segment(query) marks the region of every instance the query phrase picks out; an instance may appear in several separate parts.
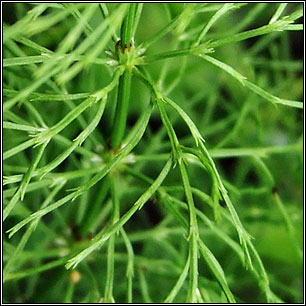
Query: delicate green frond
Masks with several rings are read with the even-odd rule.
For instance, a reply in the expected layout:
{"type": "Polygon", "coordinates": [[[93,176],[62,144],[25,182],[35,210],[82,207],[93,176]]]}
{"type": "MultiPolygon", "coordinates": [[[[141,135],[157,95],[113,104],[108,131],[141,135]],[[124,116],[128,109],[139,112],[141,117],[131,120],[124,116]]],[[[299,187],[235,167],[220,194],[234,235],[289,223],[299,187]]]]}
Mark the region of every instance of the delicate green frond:
{"type": "Polygon", "coordinates": [[[170,158],[159,175],[154,182],[148,189],[133,205],[118,221],[107,229],[102,235],[102,236],[98,234],[89,247],[84,250],[76,256],[69,260],[66,266],[68,269],[72,267],[74,268],[91,253],[95,250],[99,248],[116,232],[142,207],[155,192],[159,187],[162,183],[168,174],[171,168],[172,162],[170,158]]]}
{"type": "Polygon", "coordinates": [[[3,303],[86,303],[188,303],[213,304],[236,303],[302,303],[303,214],[302,210],[303,190],[303,20],[304,6],[299,3],[104,3],[3,3],[3,193],[3,303]]]}

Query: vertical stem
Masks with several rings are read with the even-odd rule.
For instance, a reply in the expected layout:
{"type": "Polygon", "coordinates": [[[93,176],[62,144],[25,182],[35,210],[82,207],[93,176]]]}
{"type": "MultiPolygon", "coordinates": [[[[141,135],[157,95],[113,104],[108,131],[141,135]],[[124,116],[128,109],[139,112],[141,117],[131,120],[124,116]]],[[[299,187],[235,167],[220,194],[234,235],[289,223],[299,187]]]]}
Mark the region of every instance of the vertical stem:
{"type": "MultiPolygon", "coordinates": [[[[117,149],[120,145],[124,136],[130,96],[130,92],[131,80],[132,72],[127,68],[121,77],[120,77],[118,89],[117,100],[117,104],[116,108],[112,134],[111,139],[111,144],[114,149],[117,149]]],[[[135,19],[139,19],[139,14],[136,14],[139,4],[135,3],[131,3],[127,14],[123,22],[121,29],[121,38],[119,50],[116,51],[123,53],[130,52],[129,48],[133,42],[133,37],[136,30],[136,23],[135,19]]]]}
{"type": "Polygon", "coordinates": [[[115,237],[113,234],[108,241],[107,252],[107,263],[106,282],[104,294],[104,302],[107,303],[112,303],[113,301],[113,293],[114,273],[114,263],[115,243],[115,237]]]}
{"type": "MultiPolygon", "coordinates": [[[[105,292],[104,296],[105,302],[109,302],[110,303],[114,302],[113,295],[114,273],[115,263],[114,259],[115,249],[115,243],[116,235],[115,233],[111,235],[111,236],[108,243],[107,254],[107,270],[105,292]]],[[[113,175],[110,179],[110,188],[113,205],[112,218],[112,224],[114,224],[119,220],[120,216],[120,208],[119,197],[118,193],[117,182],[116,183],[117,178],[113,175]]]]}
{"type": "Polygon", "coordinates": [[[120,230],[122,237],[126,246],[128,256],[127,269],[126,273],[127,281],[127,303],[132,303],[133,301],[133,286],[134,266],[134,253],[133,248],[131,242],[128,237],[123,227],[120,230]]]}
{"type": "Polygon", "coordinates": [[[194,202],[187,172],[184,162],[181,162],[179,165],[184,189],[188,205],[189,213],[189,249],[190,263],[189,278],[190,276],[189,283],[189,288],[188,293],[187,302],[193,303],[197,303],[197,294],[196,294],[198,286],[198,247],[197,240],[199,236],[199,232],[197,224],[196,213],[194,202]]]}
{"type": "Polygon", "coordinates": [[[117,149],[120,145],[124,136],[125,129],[129,103],[130,93],[131,76],[132,74],[130,70],[126,70],[120,78],[119,82],[117,98],[117,103],[115,115],[112,135],[111,140],[111,144],[114,149],[117,149]]]}
{"type": "Polygon", "coordinates": [[[139,4],[135,3],[130,3],[129,9],[127,14],[123,22],[121,29],[121,44],[122,46],[127,45],[131,42],[133,36],[136,29],[134,29],[135,17],[137,8],[139,4]]]}

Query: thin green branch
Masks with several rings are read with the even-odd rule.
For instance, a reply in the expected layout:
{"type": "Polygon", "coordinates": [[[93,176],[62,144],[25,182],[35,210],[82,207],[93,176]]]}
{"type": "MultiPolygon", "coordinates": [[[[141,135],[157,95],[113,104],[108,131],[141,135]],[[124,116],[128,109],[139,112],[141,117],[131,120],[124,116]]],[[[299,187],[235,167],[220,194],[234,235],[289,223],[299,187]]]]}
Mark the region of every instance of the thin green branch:
{"type": "Polygon", "coordinates": [[[272,17],[269,22],[269,24],[271,24],[277,21],[285,9],[287,7],[288,3],[280,3],[280,4],[272,17]]]}
{"type": "Polygon", "coordinates": [[[116,232],[142,207],[155,192],[159,187],[162,183],[168,174],[171,168],[172,164],[172,160],[170,158],[161,172],[157,178],[154,182],[148,189],[134,204],[116,223],[107,228],[102,235],[97,234],[93,241],[89,247],[85,249],[76,256],[69,260],[66,266],[68,269],[72,267],[74,268],[83,260],[94,251],[99,248],[116,232]]]}
{"type": "Polygon", "coordinates": [[[233,9],[236,5],[232,3],[224,3],[221,8],[217,10],[217,11],[210,19],[205,26],[198,35],[196,39],[193,44],[195,46],[199,45],[201,41],[206,34],[216,21],[229,11],[233,9]]]}
{"type": "MultiPolygon", "coordinates": [[[[3,271],[3,281],[5,281],[9,274],[14,264],[18,258],[18,255],[21,253],[29,239],[31,235],[34,231],[40,219],[36,219],[30,224],[14,252],[10,257],[3,271]]],[[[41,209],[42,209],[47,206],[48,206],[55,196],[64,185],[66,181],[62,181],[57,184],[47,197],[43,203],[42,202],[41,209]]]]}
{"type": "Polygon", "coordinates": [[[152,106],[150,105],[142,116],[138,121],[131,132],[127,137],[126,141],[122,147],[122,148],[110,162],[109,164],[105,166],[101,172],[96,175],[90,180],[85,184],[77,188],[77,196],[81,194],[84,191],[89,189],[106,176],[111,170],[113,168],[125,157],[129,154],[138,143],[141,139],[144,133],[148,123],[152,110],[152,106]]]}
{"type": "Polygon", "coordinates": [[[132,289],[133,287],[134,267],[134,253],[132,245],[130,240],[123,227],[120,230],[120,234],[121,234],[124,241],[124,243],[126,247],[128,255],[128,259],[126,272],[127,282],[127,303],[132,303],[133,299],[133,293],[132,289]]]}
{"type": "Polygon", "coordinates": [[[236,79],[243,85],[262,97],[268,101],[272,103],[281,104],[297,108],[303,108],[303,102],[288,100],[283,99],[276,97],[254,84],[247,80],[247,79],[234,69],[228,65],[212,57],[205,55],[200,55],[200,57],[217,66],[236,79]]]}
{"type": "Polygon", "coordinates": [[[209,47],[214,48],[220,47],[220,46],[236,42],[263,35],[275,32],[287,30],[289,25],[292,23],[292,20],[287,19],[283,18],[282,20],[278,20],[271,24],[266,25],[259,28],[235,34],[225,38],[213,41],[209,43],[209,47]]]}
{"type": "Polygon", "coordinates": [[[173,301],[176,296],[180,290],[183,285],[188,274],[188,273],[190,266],[190,257],[188,256],[186,263],[175,285],[170,292],[163,302],[166,303],[173,303],[173,301]]]}

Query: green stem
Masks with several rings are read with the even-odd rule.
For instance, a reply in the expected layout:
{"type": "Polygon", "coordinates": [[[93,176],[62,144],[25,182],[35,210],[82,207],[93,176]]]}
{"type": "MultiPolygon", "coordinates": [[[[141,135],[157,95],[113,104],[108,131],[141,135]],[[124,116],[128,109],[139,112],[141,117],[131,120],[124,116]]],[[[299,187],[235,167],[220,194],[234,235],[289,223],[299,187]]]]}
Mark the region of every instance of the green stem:
{"type": "Polygon", "coordinates": [[[114,121],[113,132],[111,140],[111,144],[114,149],[117,149],[120,145],[124,136],[125,129],[129,103],[130,93],[131,77],[132,73],[127,69],[120,78],[119,81],[118,91],[117,98],[117,103],[114,121]]]}
{"type": "MultiPolygon", "coordinates": [[[[108,242],[107,253],[107,265],[106,282],[104,294],[104,302],[111,302],[114,300],[113,295],[114,273],[115,269],[115,263],[114,259],[115,251],[115,242],[116,236],[114,233],[110,238],[108,242]]],[[[110,186],[112,201],[112,224],[115,224],[119,220],[120,216],[120,210],[119,195],[118,193],[119,191],[117,183],[117,178],[115,175],[110,178],[110,186]]]]}
{"type": "Polygon", "coordinates": [[[127,281],[127,303],[132,303],[133,297],[133,286],[134,266],[134,253],[132,245],[130,240],[123,227],[120,230],[120,232],[126,247],[128,256],[128,260],[126,273],[127,281]]]}
{"type": "Polygon", "coordinates": [[[130,3],[129,9],[127,15],[124,20],[121,29],[121,44],[122,46],[127,45],[130,43],[134,34],[134,27],[136,11],[139,4],[135,3],[130,3]]]}
{"type": "MultiPolygon", "coordinates": [[[[126,123],[127,116],[130,97],[130,92],[132,72],[128,69],[126,69],[123,74],[120,78],[119,82],[117,98],[117,104],[116,108],[112,134],[111,139],[111,144],[114,149],[118,149],[123,139],[125,131],[126,123]]],[[[121,29],[121,37],[120,46],[117,51],[118,53],[126,53],[131,51],[129,49],[133,43],[133,37],[136,30],[137,22],[140,13],[136,14],[139,4],[135,3],[131,3],[127,14],[123,22],[121,29]]]]}

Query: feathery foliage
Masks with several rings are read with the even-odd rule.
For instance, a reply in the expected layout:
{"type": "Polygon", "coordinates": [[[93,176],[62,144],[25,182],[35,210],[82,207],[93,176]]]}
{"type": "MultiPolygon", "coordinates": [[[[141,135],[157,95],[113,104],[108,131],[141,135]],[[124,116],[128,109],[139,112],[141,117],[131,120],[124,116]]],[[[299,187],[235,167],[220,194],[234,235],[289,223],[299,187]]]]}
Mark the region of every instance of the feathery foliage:
{"type": "Polygon", "coordinates": [[[3,3],[3,155],[4,293],[4,303],[299,303],[303,300],[302,284],[303,254],[302,250],[303,120],[303,72],[302,53],[303,7],[300,3],[12,3],[3,3]]]}

